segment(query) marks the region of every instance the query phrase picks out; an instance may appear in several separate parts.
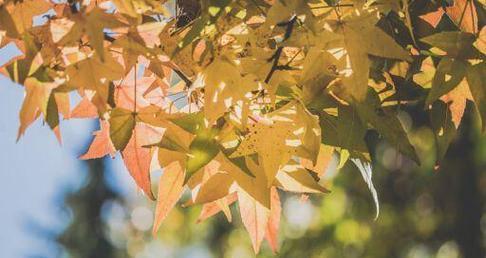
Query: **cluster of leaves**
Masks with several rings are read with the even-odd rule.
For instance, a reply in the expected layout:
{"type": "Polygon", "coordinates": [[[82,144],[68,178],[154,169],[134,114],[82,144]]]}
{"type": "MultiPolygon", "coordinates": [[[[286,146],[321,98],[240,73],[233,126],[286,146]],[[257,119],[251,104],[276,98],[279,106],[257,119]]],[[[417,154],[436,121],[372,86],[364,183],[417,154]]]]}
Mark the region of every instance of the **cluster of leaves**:
{"type": "Polygon", "coordinates": [[[429,115],[428,124],[435,130],[438,149],[437,160],[442,158],[460,123],[467,99],[474,102],[482,118],[486,120],[486,65],[484,58],[486,53],[485,2],[481,0],[428,1],[390,0],[308,0],[202,0],[180,1],[194,8],[183,22],[172,14],[173,1],[137,0],[58,1],[38,0],[0,0],[0,47],[14,44],[23,53],[0,67],[0,72],[25,88],[26,95],[20,113],[19,137],[40,116],[60,139],[59,118],[98,118],[101,126],[83,159],[99,158],[119,151],[134,181],[150,199],[157,200],[154,233],[188,187],[192,198],[185,205],[203,204],[200,221],[222,211],[231,220],[230,204],[238,202],[242,220],[251,237],[255,253],[259,250],[262,240],[266,238],[273,250],[277,250],[277,234],[281,210],[278,190],[303,194],[328,192],[320,180],[333,153],[340,153],[340,165],[350,160],[358,167],[372,190],[368,133],[373,130],[411,159],[421,163],[398,116],[402,105],[420,105],[429,115]],[[151,171],[163,168],[156,195],[152,193],[151,171]],[[69,100],[75,96],[80,101],[71,109],[69,100]]]}

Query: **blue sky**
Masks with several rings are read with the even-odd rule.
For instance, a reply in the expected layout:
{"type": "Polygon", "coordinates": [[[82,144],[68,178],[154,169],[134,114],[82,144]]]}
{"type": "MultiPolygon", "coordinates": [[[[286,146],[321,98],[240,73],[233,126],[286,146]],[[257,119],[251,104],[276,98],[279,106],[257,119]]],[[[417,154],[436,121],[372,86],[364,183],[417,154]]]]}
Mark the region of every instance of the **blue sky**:
{"type": "MultiPolygon", "coordinates": [[[[0,258],[13,258],[24,257],[28,255],[42,255],[51,257],[49,246],[29,229],[28,225],[34,222],[44,228],[57,229],[65,222],[60,216],[60,195],[64,192],[73,190],[82,185],[85,171],[82,161],[76,159],[86,148],[92,138],[91,133],[97,126],[95,120],[70,120],[61,122],[61,130],[63,138],[63,146],[59,144],[47,125],[43,125],[41,119],[29,127],[25,135],[16,144],[17,129],[19,124],[18,115],[24,96],[23,87],[13,83],[8,79],[0,75],[0,221],[0,258]]],[[[130,178],[119,157],[109,164],[113,173],[110,180],[122,192],[130,188],[130,178]]],[[[0,65],[14,52],[2,50],[0,52],[0,65]]]]}

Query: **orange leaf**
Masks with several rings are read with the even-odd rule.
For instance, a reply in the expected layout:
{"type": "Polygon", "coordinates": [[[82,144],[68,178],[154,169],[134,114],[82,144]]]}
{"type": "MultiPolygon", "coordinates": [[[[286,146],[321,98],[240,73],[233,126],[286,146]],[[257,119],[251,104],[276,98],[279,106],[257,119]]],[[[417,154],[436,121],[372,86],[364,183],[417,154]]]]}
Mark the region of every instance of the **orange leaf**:
{"type": "Polygon", "coordinates": [[[94,137],[95,136],[87,152],[79,158],[84,160],[89,159],[101,158],[108,154],[113,157],[116,151],[110,138],[110,134],[109,123],[105,120],[100,120],[100,130],[93,133],[94,137]]]}
{"type": "Polygon", "coordinates": [[[271,193],[271,204],[270,215],[266,229],[265,236],[273,252],[277,254],[278,248],[278,233],[280,221],[281,211],[281,204],[278,192],[276,188],[272,186],[271,193]]]}
{"type": "Polygon", "coordinates": [[[70,100],[69,95],[68,93],[56,92],[54,96],[58,107],[59,113],[61,113],[63,115],[64,119],[69,119],[70,117],[70,100]]]}
{"type": "Polygon", "coordinates": [[[87,96],[84,96],[83,98],[73,110],[71,111],[70,118],[94,118],[98,116],[98,112],[96,106],[91,102],[87,96]]]}
{"type": "Polygon", "coordinates": [[[452,117],[452,121],[457,129],[459,126],[465,110],[466,106],[467,100],[473,100],[472,95],[468,86],[468,83],[464,80],[451,91],[445,95],[441,97],[441,100],[448,104],[448,106],[451,112],[452,117]]]}
{"type": "Polygon", "coordinates": [[[122,156],[126,167],[137,184],[150,199],[155,199],[151,190],[150,173],[150,167],[152,156],[151,149],[142,147],[144,146],[158,142],[160,140],[162,133],[154,128],[139,122],[135,127],[131,138],[124,150],[122,152],[122,156]]]}
{"type": "Polygon", "coordinates": [[[434,28],[438,27],[437,26],[440,22],[442,18],[445,13],[443,9],[442,8],[438,8],[436,11],[430,12],[420,16],[419,17],[423,20],[429,24],[434,28]]]}
{"type": "Polygon", "coordinates": [[[238,193],[234,192],[223,198],[219,199],[219,200],[204,204],[201,211],[196,223],[200,223],[220,212],[223,211],[225,214],[229,222],[233,221],[232,220],[231,213],[225,212],[229,210],[229,206],[237,200],[237,194],[238,193]]]}
{"type": "Polygon", "coordinates": [[[447,14],[457,26],[459,26],[462,31],[472,33],[476,33],[478,29],[478,22],[477,11],[475,6],[474,1],[466,0],[455,0],[453,6],[445,8],[447,14]]]}
{"type": "Polygon", "coordinates": [[[132,69],[121,82],[119,85],[115,83],[115,90],[114,94],[116,106],[122,108],[130,110],[134,110],[135,100],[134,96],[135,92],[134,90],[136,85],[136,97],[137,110],[148,106],[149,102],[143,97],[145,93],[155,80],[155,76],[149,77],[143,77],[134,79],[136,75],[134,69],[132,69]]]}
{"type": "Polygon", "coordinates": [[[248,232],[250,236],[253,248],[255,253],[258,253],[262,242],[264,238],[268,223],[269,220],[270,210],[257,201],[251,196],[243,190],[238,190],[238,198],[241,218],[245,227],[248,232]]]}
{"type": "Polygon", "coordinates": [[[178,162],[174,162],[165,167],[162,175],[159,182],[158,190],[158,194],[155,217],[153,229],[153,234],[155,235],[161,225],[162,221],[166,218],[168,214],[173,208],[181,196],[183,191],[185,173],[183,169],[178,162]]]}

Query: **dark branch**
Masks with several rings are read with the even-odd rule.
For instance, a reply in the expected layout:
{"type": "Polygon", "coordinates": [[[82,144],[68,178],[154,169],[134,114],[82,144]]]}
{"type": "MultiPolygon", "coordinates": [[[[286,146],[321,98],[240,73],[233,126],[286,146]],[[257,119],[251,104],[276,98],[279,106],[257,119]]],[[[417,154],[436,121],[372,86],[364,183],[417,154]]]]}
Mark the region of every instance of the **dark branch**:
{"type": "MultiPolygon", "coordinates": [[[[279,61],[283,51],[283,46],[279,46],[276,51],[274,55],[271,57],[269,61],[273,61],[272,67],[265,80],[265,83],[269,83],[272,77],[276,70],[278,70],[282,68],[283,67],[279,66],[279,61]]],[[[285,32],[283,41],[286,41],[291,36],[295,22],[297,21],[297,16],[294,15],[290,20],[284,23],[277,24],[277,26],[286,26],[286,30],[285,32]]]]}
{"type": "Polygon", "coordinates": [[[192,84],[193,83],[182,71],[175,69],[172,70],[186,83],[186,88],[189,88],[192,84]]]}

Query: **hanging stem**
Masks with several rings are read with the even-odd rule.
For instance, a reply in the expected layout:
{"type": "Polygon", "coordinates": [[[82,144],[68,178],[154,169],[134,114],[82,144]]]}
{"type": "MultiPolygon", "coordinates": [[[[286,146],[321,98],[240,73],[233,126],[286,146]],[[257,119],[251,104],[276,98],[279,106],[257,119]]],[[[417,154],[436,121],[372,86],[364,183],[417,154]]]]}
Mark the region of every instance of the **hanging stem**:
{"type": "Polygon", "coordinates": [[[137,112],[137,68],[138,68],[137,66],[138,62],[136,62],[136,64],[134,66],[134,109],[133,111],[135,115],[137,112]]]}

